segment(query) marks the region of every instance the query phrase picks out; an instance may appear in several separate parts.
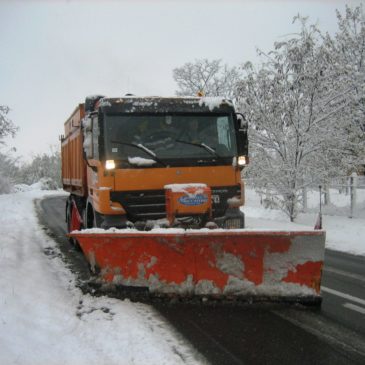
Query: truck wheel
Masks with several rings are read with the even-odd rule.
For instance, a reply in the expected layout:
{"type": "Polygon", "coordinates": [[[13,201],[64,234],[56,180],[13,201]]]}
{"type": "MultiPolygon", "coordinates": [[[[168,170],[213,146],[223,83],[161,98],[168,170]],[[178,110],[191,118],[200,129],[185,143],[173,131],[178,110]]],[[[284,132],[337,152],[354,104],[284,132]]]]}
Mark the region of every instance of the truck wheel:
{"type": "MultiPolygon", "coordinates": [[[[70,233],[72,229],[71,225],[72,209],[73,206],[71,197],[67,200],[66,207],[66,217],[67,229],[67,233],[70,233]]],[[[77,251],[81,251],[81,248],[77,240],[72,237],[69,237],[68,239],[70,243],[77,251]]]]}
{"type": "Polygon", "coordinates": [[[102,219],[101,215],[97,212],[94,209],[91,204],[90,204],[87,209],[87,214],[86,212],[87,218],[87,228],[100,228],[103,220],[102,219]]]}
{"type": "Polygon", "coordinates": [[[99,213],[94,211],[94,228],[101,228],[101,223],[102,225],[103,220],[100,214],[99,213]]]}

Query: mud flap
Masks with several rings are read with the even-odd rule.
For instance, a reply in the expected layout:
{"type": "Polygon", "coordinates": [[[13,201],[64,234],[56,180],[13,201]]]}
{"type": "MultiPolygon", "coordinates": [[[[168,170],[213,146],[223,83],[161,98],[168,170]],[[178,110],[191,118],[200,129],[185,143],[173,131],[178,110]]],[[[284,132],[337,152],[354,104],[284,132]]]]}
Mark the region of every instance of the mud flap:
{"type": "Polygon", "coordinates": [[[97,265],[101,270],[102,281],[124,286],[147,287],[151,293],[187,296],[241,297],[282,298],[320,298],[320,286],[325,244],[325,231],[258,231],[238,230],[196,231],[152,232],[141,232],[130,230],[121,230],[113,232],[101,231],[90,233],[86,231],[72,232],[71,237],[77,238],[85,255],[91,263],[97,265]]]}

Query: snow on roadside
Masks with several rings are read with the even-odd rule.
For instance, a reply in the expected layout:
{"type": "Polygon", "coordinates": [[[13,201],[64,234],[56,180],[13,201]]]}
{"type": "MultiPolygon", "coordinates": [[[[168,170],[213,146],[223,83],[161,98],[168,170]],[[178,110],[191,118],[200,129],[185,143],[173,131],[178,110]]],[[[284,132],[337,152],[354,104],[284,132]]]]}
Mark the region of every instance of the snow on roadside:
{"type": "MultiPolygon", "coordinates": [[[[359,255],[365,255],[365,218],[349,218],[345,215],[336,215],[347,211],[343,197],[334,195],[332,199],[332,205],[326,214],[323,214],[323,227],[326,232],[326,248],[359,255]],[[335,208],[334,203],[341,206],[343,209],[335,208]]],[[[314,198],[312,197],[311,207],[313,212],[309,213],[301,213],[297,218],[295,223],[291,223],[286,215],[282,211],[274,209],[266,209],[260,205],[260,197],[251,189],[246,189],[246,204],[243,210],[246,216],[246,227],[252,229],[258,228],[285,229],[304,229],[313,228],[315,224],[317,216],[314,207],[314,198]]],[[[361,212],[364,210],[364,201],[359,199],[361,204],[357,211],[361,212]]]]}
{"type": "MultiPolygon", "coordinates": [[[[205,362],[162,318],[153,308],[147,305],[103,297],[97,298],[83,294],[75,286],[75,278],[59,257],[56,243],[47,236],[39,225],[35,213],[33,200],[55,193],[42,190],[33,190],[35,186],[31,189],[22,187],[18,193],[0,196],[0,206],[2,210],[0,217],[0,289],[0,364],[101,364],[200,364],[205,362]]],[[[327,248],[365,255],[365,219],[350,219],[343,216],[324,215],[324,227],[327,232],[327,248]]],[[[254,192],[247,189],[247,204],[244,209],[248,228],[283,229],[299,229],[313,227],[316,217],[314,213],[300,214],[296,223],[290,223],[283,212],[263,208],[254,192]]]]}
{"type": "Polygon", "coordinates": [[[103,297],[98,298],[83,294],[75,286],[75,278],[57,255],[58,251],[56,243],[47,236],[38,224],[34,209],[33,200],[55,193],[38,190],[0,196],[0,204],[2,211],[0,218],[0,265],[1,269],[0,282],[0,364],[7,364],[108,364],[200,364],[205,362],[159,315],[153,308],[147,305],[103,297]]]}

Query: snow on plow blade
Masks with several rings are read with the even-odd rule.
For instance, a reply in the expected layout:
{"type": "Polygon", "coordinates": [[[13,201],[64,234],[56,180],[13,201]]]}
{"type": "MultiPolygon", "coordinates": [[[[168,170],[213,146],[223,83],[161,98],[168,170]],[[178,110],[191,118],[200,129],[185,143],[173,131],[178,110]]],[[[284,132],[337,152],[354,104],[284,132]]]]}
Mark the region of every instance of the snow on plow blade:
{"type": "Polygon", "coordinates": [[[172,294],[184,297],[199,296],[208,296],[228,298],[243,297],[277,300],[294,299],[298,302],[320,302],[320,284],[324,255],[325,231],[251,231],[243,230],[195,231],[153,232],[140,232],[131,230],[91,232],[84,231],[70,233],[78,241],[91,266],[96,265],[101,271],[102,280],[117,285],[148,288],[150,293],[161,294],[172,294]]]}

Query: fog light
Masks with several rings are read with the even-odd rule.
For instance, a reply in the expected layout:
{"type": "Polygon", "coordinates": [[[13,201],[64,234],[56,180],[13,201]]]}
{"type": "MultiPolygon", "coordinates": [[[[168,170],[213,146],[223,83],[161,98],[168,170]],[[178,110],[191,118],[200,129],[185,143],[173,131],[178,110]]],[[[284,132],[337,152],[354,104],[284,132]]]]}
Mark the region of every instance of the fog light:
{"type": "Polygon", "coordinates": [[[225,229],[241,229],[242,227],[242,219],[240,218],[234,218],[230,219],[226,219],[225,222],[224,227],[225,225],[225,229]]]}
{"type": "Polygon", "coordinates": [[[114,160],[106,160],[105,167],[108,171],[109,170],[115,169],[115,164],[114,160]]]}
{"type": "Polygon", "coordinates": [[[240,229],[244,228],[245,223],[244,220],[244,214],[237,208],[228,208],[225,215],[224,224],[224,228],[227,229],[240,229]]]}

